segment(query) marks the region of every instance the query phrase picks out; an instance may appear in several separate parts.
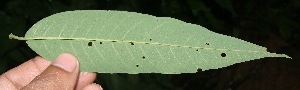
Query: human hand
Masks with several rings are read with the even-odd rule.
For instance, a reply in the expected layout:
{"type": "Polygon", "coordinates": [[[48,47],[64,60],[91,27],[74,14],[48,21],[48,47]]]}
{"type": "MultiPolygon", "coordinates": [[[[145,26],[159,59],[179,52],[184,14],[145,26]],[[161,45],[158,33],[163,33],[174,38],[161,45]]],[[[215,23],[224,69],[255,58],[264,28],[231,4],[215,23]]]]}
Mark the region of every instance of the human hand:
{"type": "Polygon", "coordinates": [[[0,86],[1,90],[20,90],[18,89],[27,90],[74,90],[72,89],[79,90],[102,90],[101,86],[92,82],[97,78],[95,73],[84,72],[80,72],[79,69],[79,64],[76,57],[72,55],[67,53],[62,53],[64,54],[59,55],[56,60],[51,64],[48,60],[44,59],[41,57],[36,57],[27,61],[19,66],[12,69],[8,71],[0,76],[0,86]]]}

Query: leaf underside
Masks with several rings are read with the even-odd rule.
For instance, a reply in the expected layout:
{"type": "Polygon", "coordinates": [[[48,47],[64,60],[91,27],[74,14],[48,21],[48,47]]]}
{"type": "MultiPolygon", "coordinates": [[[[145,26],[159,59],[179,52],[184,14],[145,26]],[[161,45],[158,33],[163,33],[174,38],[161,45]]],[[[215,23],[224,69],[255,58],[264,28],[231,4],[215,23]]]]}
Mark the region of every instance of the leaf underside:
{"type": "Polygon", "coordinates": [[[222,68],[233,64],[252,60],[267,57],[284,57],[289,58],[288,56],[281,54],[270,53],[266,51],[266,48],[241,40],[236,38],[215,33],[201,26],[184,22],[173,18],[165,17],[157,17],[149,15],[132,12],[120,11],[90,10],[80,10],[78,11],[69,11],[55,14],[45,18],[33,25],[24,37],[29,46],[40,55],[47,59],[52,61],[55,60],[58,55],[64,52],[72,53],[79,59],[81,71],[104,73],[128,73],[132,74],[143,73],[160,73],[167,74],[190,73],[195,73],[199,69],[205,70],[222,68]]]}

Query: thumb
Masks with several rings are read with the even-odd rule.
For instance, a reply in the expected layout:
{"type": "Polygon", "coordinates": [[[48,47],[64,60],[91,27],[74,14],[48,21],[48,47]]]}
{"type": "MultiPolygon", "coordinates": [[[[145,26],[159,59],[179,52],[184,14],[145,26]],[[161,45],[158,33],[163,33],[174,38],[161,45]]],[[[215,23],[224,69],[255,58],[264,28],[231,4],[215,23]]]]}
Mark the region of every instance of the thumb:
{"type": "Polygon", "coordinates": [[[63,53],[57,57],[56,61],[55,61],[48,67],[38,76],[26,86],[22,89],[25,90],[66,90],[73,90],[75,87],[79,73],[79,65],[76,57],[68,53],[63,53]]]}

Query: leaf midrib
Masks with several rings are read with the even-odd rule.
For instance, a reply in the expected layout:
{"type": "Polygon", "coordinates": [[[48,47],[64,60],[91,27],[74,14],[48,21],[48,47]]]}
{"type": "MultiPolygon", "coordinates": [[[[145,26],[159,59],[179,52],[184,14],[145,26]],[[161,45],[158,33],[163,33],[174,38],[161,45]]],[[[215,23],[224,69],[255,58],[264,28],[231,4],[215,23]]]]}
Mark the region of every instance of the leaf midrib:
{"type": "Polygon", "coordinates": [[[129,40],[118,40],[102,39],[98,39],[82,38],[71,38],[55,37],[39,37],[31,38],[12,36],[13,37],[9,37],[12,38],[20,40],[75,40],[88,41],[92,41],[109,42],[126,43],[143,44],[155,45],[166,46],[182,48],[191,48],[195,49],[210,50],[228,51],[232,51],[247,52],[268,53],[266,52],[259,51],[245,50],[238,50],[226,49],[212,48],[202,47],[192,46],[182,45],[170,44],[155,42],[144,42],[129,40]]]}

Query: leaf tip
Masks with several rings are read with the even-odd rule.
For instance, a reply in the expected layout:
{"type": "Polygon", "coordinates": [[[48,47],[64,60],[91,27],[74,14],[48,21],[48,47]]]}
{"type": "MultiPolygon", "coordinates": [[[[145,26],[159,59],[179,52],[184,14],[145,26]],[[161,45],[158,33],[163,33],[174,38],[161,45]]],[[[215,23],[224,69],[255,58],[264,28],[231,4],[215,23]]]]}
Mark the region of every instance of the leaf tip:
{"type": "Polygon", "coordinates": [[[290,59],[291,59],[293,58],[285,54],[279,54],[273,53],[269,53],[269,55],[265,57],[282,57],[290,59]]]}
{"type": "Polygon", "coordinates": [[[287,55],[283,54],[284,57],[290,59],[291,59],[293,58],[287,55]]]}
{"type": "Polygon", "coordinates": [[[291,59],[293,58],[285,54],[275,54],[279,57],[284,57],[290,59],[291,59]]]}

